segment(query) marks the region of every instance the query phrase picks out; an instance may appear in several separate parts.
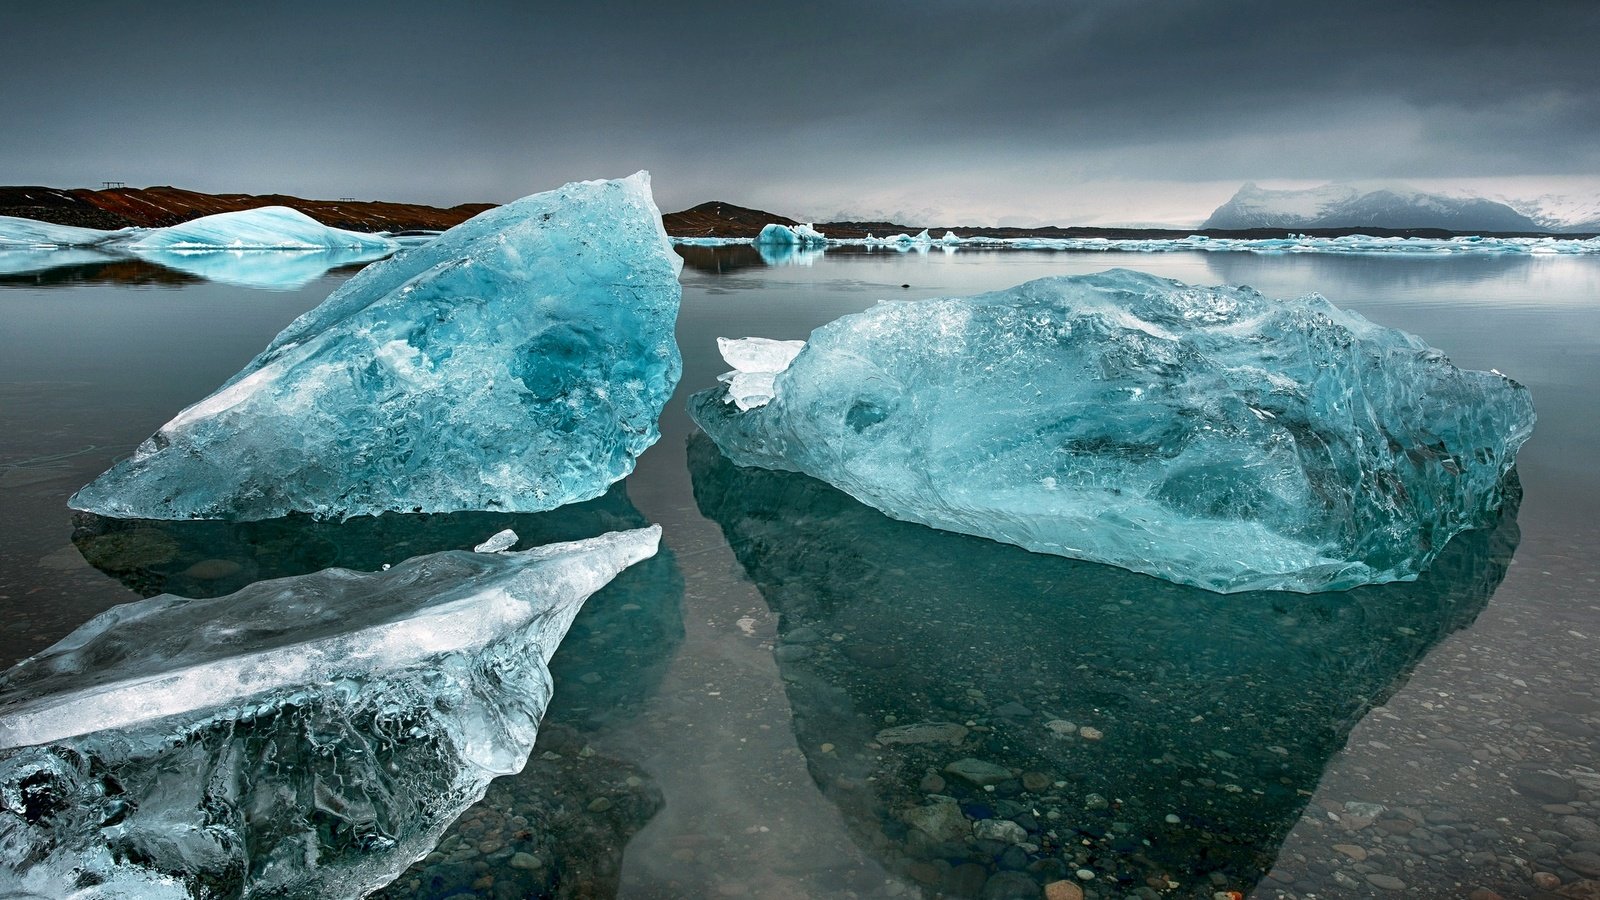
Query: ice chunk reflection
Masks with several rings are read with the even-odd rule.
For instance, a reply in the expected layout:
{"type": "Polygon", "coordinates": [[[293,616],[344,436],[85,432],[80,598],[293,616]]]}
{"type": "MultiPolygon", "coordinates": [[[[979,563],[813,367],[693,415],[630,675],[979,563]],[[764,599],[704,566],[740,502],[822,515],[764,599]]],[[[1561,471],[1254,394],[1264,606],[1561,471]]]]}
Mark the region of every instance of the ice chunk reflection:
{"type": "Polygon", "coordinates": [[[860,842],[896,871],[932,877],[951,896],[975,896],[989,875],[1018,868],[1045,882],[1081,865],[1130,892],[1157,874],[1212,891],[1207,875],[1246,893],[1267,869],[1331,757],[1367,710],[1384,701],[1437,641],[1474,620],[1502,580],[1518,539],[1515,475],[1497,522],[1457,537],[1417,581],[1328,594],[1214,594],[1103,565],[1027,553],[1017,548],[890,519],[823,483],[800,474],[734,466],[702,435],[691,440],[690,459],[698,508],[721,525],[739,560],[779,618],[776,655],[794,712],[797,736],[815,781],[842,811],[860,842]],[[1020,843],[998,844],[973,827],[982,820],[1020,823],[1020,843]],[[1008,773],[989,792],[970,780],[982,772],[955,764],[971,757],[1008,773]],[[912,742],[886,728],[940,723],[961,726],[912,730],[928,740],[912,742]]]}

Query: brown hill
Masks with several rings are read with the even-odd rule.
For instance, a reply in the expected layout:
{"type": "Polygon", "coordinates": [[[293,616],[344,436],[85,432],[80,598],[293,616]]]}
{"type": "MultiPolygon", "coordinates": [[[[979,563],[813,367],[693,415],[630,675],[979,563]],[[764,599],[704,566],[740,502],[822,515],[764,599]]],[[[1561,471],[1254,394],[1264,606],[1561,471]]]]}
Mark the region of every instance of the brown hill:
{"type": "Polygon", "coordinates": [[[788,225],[801,224],[793,219],[765,211],[743,207],[720,201],[710,201],[681,211],[663,215],[663,223],[669,235],[680,237],[728,237],[755,238],[765,225],[773,223],[788,225]]]}
{"type": "Polygon", "coordinates": [[[164,186],[146,188],[80,189],[65,190],[42,187],[0,187],[0,214],[65,224],[108,229],[130,226],[157,227],[170,226],[207,215],[278,205],[294,208],[329,226],[364,232],[448,229],[495,204],[463,204],[444,209],[418,204],[367,201],[315,200],[286,195],[210,194],[164,186]]]}
{"type": "Polygon", "coordinates": [[[31,219],[58,224],[109,230],[126,227],[135,223],[123,217],[100,208],[72,191],[39,186],[0,186],[0,215],[31,219]]]}

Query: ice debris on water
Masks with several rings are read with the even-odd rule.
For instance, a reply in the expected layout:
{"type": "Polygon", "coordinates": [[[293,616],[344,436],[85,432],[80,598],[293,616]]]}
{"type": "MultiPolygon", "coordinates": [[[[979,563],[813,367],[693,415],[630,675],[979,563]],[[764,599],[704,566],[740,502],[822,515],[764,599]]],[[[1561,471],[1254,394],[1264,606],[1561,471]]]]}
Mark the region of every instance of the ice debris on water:
{"type": "Polygon", "coordinates": [[[508,550],[518,542],[519,537],[513,529],[507,528],[497,533],[474,547],[474,552],[483,553],[493,553],[508,550]]]}
{"type": "Polygon", "coordinates": [[[768,223],[754,240],[755,245],[800,246],[818,246],[827,244],[827,238],[810,224],[802,224],[787,226],[776,223],[768,223]]]}
{"type": "MultiPolygon", "coordinates": [[[[1083,251],[1143,253],[1186,252],[1251,253],[1272,255],[1295,254],[1420,255],[1432,257],[1457,256],[1579,255],[1600,254],[1600,238],[1577,239],[1561,236],[1512,238],[1472,236],[1444,238],[1382,237],[1363,235],[1321,237],[1293,234],[1280,238],[1229,238],[1194,235],[1178,238],[1027,237],[1002,237],[977,234],[963,237],[948,232],[936,241],[925,233],[856,238],[826,238],[826,246],[902,250],[918,249],[936,243],[945,248],[1005,249],[1043,251],[1083,251]]],[[[724,246],[753,243],[750,238],[704,237],[674,237],[674,244],[693,246],[724,246]]]]}
{"type": "Polygon", "coordinates": [[[443,552],[411,559],[376,574],[337,569],[257,583],[231,595],[204,601],[164,595],[113,608],[0,677],[0,893],[9,896],[176,897],[263,896],[356,897],[385,884],[430,850],[447,826],[482,795],[491,779],[523,768],[551,693],[548,662],[584,600],[629,566],[656,554],[661,529],[652,527],[511,553],[443,552]]]}
{"type": "Polygon", "coordinates": [[[262,519],[302,512],[326,517],[463,510],[539,511],[598,496],[632,470],[635,458],[658,439],[657,418],[682,369],[675,338],[681,260],[667,241],[645,172],[625,179],[576,183],[484,212],[424,245],[368,267],[286,328],[264,351],[216,392],[181,412],[125,459],[71,498],[72,507],[112,517],[262,519]]]}
{"type": "Polygon", "coordinates": [[[773,395],[773,382],[777,374],[787,368],[794,358],[805,346],[805,341],[783,341],[764,338],[729,339],[718,337],[717,342],[722,358],[734,369],[718,378],[729,385],[723,402],[736,404],[742,411],[757,407],[770,401],[773,395]]]}
{"type": "Polygon", "coordinates": [[[769,402],[757,406],[720,387],[694,395],[690,409],[699,424],[734,462],[818,476],[893,517],[1016,544],[1031,550],[1103,562],[1216,591],[1271,589],[1311,592],[1415,578],[1454,534],[1485,522],[1502,501],[1502,481],[1534,427],[1534,410],[1526,388],[1500,375],[1459,369],[1420,339],[1338,309],[1318,294],[1281,302],[1242,287],[1197,287],[1124,269],[1094,275],[1046,278],[973,298],[888,302],[820,327],[773,383],[769,402]]]}

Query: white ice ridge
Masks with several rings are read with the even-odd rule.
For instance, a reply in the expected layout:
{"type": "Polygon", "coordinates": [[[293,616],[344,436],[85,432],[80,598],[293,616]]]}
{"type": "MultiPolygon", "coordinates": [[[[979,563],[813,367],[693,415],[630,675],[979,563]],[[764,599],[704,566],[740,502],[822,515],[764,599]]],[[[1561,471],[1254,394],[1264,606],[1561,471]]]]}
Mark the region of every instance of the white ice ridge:
{"type": "Polygon", "coordinates": [[[329,227],[296,210],[281,206],[268,206],[248,210],[220,213],[195,219],[173,226],[143,232],[125,246],[131,251],[290,250],[349,249],[396,250],[399,245],[388,237],[329,227]]]}
{"type": "Polygon", "coordinates": [[[357,250],[386,253],[399,249],[399,243],[385,236],[329,227],[294,209],[277,205],[253,209],[209,215],[168,227],[107,230],[60,225],[21,218],[0,216],[0,249],[45,249],[79,247],[96,247],[138,254],[159,251],[277,250],[357,250]]]}
{"type": "Polygon", "coordinates": [[[343,678],[375,679],[447,654],[471,652],[542,619],[538,649],[547,663],[583,601],[628,566],[656,554],[661,526],[655,526],[511,553],[480,554],[444,553],[414,558],[375,574],[338,569],[257,583],[228,596],[200,601],[165,595],[112,608],[45,651],[0,676],[0,750],[59,741],[92,732],[130,728],[165,717],[207,710],[300,685],[331,683],[343,678]]]}
{"type": "MultiPolygon", "coordinates": [[[[992,249],[1097,251],[1150,253],[1191,251],[1278,254],[1316,253],[1447,256],[1514,255],[1577,255],[1600,254],[1600,238],[1576,239],[1556,236],[1507,238],[1465,236],[1450,238],[1410,238],[1355,235],[1339,237],[1312,237],[1300,235],[1266,239],[1217,238],[1195,235],[1182,238],[1005,238],[977,235],[962,237],[949,233],[935,240],[924,232],[915,236],[900,234],[887,237],[827,238],[826,245],[832,247],[852,246],[872,249],[917,250],[936,244],[948,248],[971,247],[992,249]]],[[[748,238],[708,238],[676,237],[671,240],[677,245],[718,247],[754,243],[748,238]]]]}
{"type": "Polygon", "coordinates": [[[778,340],[755,337],[736,339],[718,337],[717,342],[722,358],[735,369],[718,378],[729,385],[725,402],[734,403],[743,411],[765,405],[774,397],[774,383],[777,376],[785,370],[806,345],[806,341],[792,340],[778,340]]]}
{"type": "Polygon", "coordinates": [[[76,248],[97,246],[117,237],[133,233],[135,229],[126,229],[111,231],[63,225],[16,217],[0,216],[0,250],[76,248]]]}

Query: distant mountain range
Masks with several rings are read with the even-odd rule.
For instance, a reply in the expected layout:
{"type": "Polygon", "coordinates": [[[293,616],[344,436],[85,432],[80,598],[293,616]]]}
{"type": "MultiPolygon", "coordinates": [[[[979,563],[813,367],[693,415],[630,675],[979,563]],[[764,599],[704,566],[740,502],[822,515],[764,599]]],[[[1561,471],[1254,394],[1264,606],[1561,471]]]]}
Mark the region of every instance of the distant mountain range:
{"type": "MultiPolygon", "coordinates": [[[[1453,234],[1514,233],[1600,233],[1600,196],[1583,198],[1549,195],[1528,200],[1443,195],[1394,186],[1329,185],[1309,190],[1269,190],[1247,183],[1199,228],[1168,228],[1053,226],[1032,228],[913,225],[881,221],[818,222],[816,228],[831,237],[849,238],[952,231],[961,236],[1151,238],[1182,237],[1192,234],[1250,238],[1281,237],[1287,230],[1321,236],[1360,233],[1382,236],[1448,237],[1453,234]]],[[[66,225],[104,229],[171,226],[206,215],[276,205],[294,208],[329,226],[362,232],[395,232],[447,229],[495,204],[469,203],[443,208],[417,204],[372,201],[307,199],[286,195],[210,194],[166,186],[144,188],[64,189],[35,186],[0,186],[0,214],[66,225]]],[[[721,201],[711,201],[663,216],[664,226],[671,236],[754,238],[767,223],[800,224],[791,217],[721,201]]]]}
{"type": "Polygon", "coordinates": [[[1396,185],[1331,184],[1304,190],[1269,190],[1248,182],[1201,225],[1205,229],[1277,228],[1282,229],[1347,229],[1352,228],[1441,229],[1459,233],[1600,233],[1600,197],[1581,199],[1549,195],[1531,200],[1511,200],[1424,192],[1396,185]]]}

